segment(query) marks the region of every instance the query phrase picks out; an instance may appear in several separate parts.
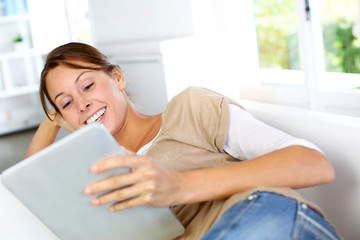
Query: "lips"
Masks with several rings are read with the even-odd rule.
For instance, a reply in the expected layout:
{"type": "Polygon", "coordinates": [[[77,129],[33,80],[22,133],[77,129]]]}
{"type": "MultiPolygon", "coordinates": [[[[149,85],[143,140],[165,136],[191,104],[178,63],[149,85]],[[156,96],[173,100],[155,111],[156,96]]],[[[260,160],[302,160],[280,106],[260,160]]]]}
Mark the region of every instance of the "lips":
{"type": "Polygon", "coordinates": [[[100,119],[104,114],[106,110],[106,107],[105,107],[101,109],[97,112],[91,117],[87,120],[85,122],[86,124],[90,124],[94,122],[99,121],[100,119]]]}

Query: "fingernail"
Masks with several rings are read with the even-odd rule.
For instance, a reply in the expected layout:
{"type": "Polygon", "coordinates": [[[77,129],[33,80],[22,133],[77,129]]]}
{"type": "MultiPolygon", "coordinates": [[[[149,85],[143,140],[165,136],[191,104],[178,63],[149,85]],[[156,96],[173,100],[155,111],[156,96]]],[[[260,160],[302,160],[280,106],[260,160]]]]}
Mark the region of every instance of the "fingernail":
{"type": "Polygon", "coordinates": [[[98,172],[98,168],[97,165],[94,165],[91,169],[91,170],[93,173],[97,173],[98,172]]]}
{"type": "Polygon", "coordinates": [[[115,212],[115,208],[114,207],[110,207],[109,211],[110,209],[110,212],[115,212]]]}
{"type": "Polygon", "coordinates": [[[100,202],[98,199],[94,199],[91,201],[92,205],[97,206],[101,203],[100,202]]]}
{"type": "Polygon", "coordinates": [[[92,193],[91,189],[88,187],[86,188],[85,189],[85,195],[91,195],[92,193]]]}

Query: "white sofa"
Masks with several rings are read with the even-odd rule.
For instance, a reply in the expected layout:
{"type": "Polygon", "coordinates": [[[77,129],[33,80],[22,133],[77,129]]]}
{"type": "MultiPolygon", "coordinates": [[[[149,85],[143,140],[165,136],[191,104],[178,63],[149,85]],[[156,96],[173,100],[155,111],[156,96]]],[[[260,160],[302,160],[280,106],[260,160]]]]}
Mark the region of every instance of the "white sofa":
{"type": "MultiPolygon", "coordinates": [[[[317,112],[295,108],[257,102],[240,99],[239,101],[252,115],[268,124],[295,136],[312,141],[324,151],[331,161],[336,171],[336,179],[332,183],[306,189],[299,190],[303,196],[319,205],[325,212],[328,218],[336,227],[341,236],[347,240],[351,240],[360,239],[360,173],[360,119],[356,118],[317,112]]],[[[2,186],[0,177],[0,239],[18,240],[27,239],[58,239],[44,226],[26,209],[2,186]]]]}
{"type": "Polygon", "coordinates": [[[238,101],[256,118],[274,127],[284,131],[294,136],[310,140],[322,149],[331,161],[336,171],[336,177],[334,181],[328,184],[300,190],[298,191],[308,199],[318,204],[324,211],[329,220],[333,223],[340,234],[344,239],[353,240],[360,239],[360,118],[344,116],[301,109],[297,108],[257,102],[243,99],[238,101]]]}

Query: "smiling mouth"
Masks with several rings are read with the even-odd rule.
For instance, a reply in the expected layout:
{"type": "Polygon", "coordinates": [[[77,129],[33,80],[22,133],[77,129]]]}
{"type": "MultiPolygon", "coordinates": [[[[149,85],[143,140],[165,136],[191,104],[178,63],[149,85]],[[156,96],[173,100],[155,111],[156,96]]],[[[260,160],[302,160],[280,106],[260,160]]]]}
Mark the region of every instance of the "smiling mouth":
{"type": "Polygon", "coordinates": [[[101,109],[91,117],[87,120],[85,122],[86,124],[90,124],[99,120],[104,114],[106,110],[106,107],[105,107],[101,109]]]}

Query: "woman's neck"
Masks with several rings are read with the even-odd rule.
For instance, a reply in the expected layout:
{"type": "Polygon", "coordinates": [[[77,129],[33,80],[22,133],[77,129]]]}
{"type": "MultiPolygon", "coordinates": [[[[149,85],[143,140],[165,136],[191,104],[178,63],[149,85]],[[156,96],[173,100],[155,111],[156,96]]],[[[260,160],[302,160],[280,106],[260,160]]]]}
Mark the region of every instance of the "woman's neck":
{"type": "Polygon", "coordinates": [[[159,114],[157,115],[151,116],[151,120],[150,118],[147,123],[148,125],[148,131],[143,133],[145,134],[143,136],[143,141],[140,143],[136,149],[136,152],[142,147],[154,139],[157,135],[161,128],[162,122],[161,114],[159,114]]]}
{"type": "Polygon", "coordinates": [[[155,115],[145,115],[140,113],[133,109],[131,109],[123,131],[118,135],[114,135],[119,144],[131,151],[136,152],[143,146],[150,142],[157,135],[160,130],[162,122],[161,114],[155,115]]]}

